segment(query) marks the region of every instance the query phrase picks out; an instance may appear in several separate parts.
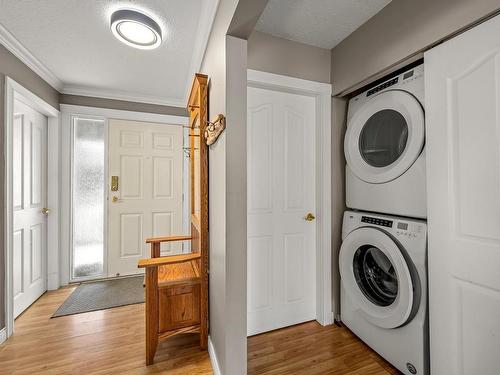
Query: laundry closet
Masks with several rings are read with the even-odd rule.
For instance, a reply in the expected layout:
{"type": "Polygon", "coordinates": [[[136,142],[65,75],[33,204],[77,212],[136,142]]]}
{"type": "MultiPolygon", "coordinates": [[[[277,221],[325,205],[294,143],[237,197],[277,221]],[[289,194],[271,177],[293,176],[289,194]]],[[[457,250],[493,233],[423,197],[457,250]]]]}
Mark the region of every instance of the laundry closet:
{"type": "MultiPolygon", "coordinates": [[[[333,49],[332,77],[334,96],[342,97],[347,108],[345,119],[338,115],[332,124],[335,129],[343,119],[346,126],[343,147],[345,158],[345,176],[338,170],[332,172],[345,180],[345,194],[333,195],[334,207],[345,203],[346,209],[342,216],[341,246],[338,256],[339,280],[334,279],[340,290],[336,318],[404,374],[496,374],[498,351],[500,347],[500,271],[500,85],[500,15],[469,26],[450,23],[434,35],[427,35],[406,50],[408,59],[389,61],[398,54],[388,46],[384,58],[377,59],[382,52],[375,52],[379,38],[369,39],[376,27],[373,22],[359,29],[344,43],[333,49]],[[366,51],[352,49],[349,39],[359,43],[371,41],[366,51]],[[359,56],[375,53],[372,61],[360,62],[359,56]],[[360,80],[369,70],[373,73],[370,79],[360,80]],[[385,63],[386,69],[378,69],[385,63]]],[[[388,26],[380,34],[394,32],[396,28],[388,26]]],[[[400,42],[413,34],[403,30],[400,42]]]]}

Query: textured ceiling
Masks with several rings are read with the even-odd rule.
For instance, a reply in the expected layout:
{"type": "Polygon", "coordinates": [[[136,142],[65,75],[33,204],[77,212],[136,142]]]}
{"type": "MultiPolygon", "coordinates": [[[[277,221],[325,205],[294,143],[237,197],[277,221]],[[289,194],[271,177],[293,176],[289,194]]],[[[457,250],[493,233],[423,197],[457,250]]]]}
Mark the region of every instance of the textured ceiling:
{"type": "Polygon", "coordinates": [[[127,98],[137,97],[139,101],[154,102],[161,104],[178,104],[183,106],[194,71],[199,69],[216,5],[216,0],[10,0],[0,0],[0,22],[25,48],[48,68],[63,84],[63,92],[75,93],[96,92],[104,97],[127,98]],[[115,39],[109,28],[109,21],[112,11],[121,8],[133,8],[142,10],[156,19],[163,29],[164,39],[161,46],[154,50],[141,50],[132,48],[115,39]]]}
{"type": "Polygon", "coordinates": [[[279,37],[328,49],[331,49],[388,4],[392,0],[270,0],[257,24],[256,30],[279,37]]]}

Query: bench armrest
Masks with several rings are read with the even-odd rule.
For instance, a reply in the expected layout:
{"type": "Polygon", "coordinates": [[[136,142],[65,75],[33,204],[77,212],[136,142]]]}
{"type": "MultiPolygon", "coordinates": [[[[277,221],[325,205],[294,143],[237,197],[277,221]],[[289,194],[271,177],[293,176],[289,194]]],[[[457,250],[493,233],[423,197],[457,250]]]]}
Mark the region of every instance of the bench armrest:
{"type": "Polygon", "coordinates": [[[160,237],[150,238],[146,239],[146,243],[154,243],[171,242],[182,241],[191,240],[193,236],[168,236],[164,237],[160,237]]]}
{"type": "Polygon", "coordinates": [[[201,258],[201,253],[191,253],[189,254],[184,254],[167,256],[147,259],[143,259],[139,260],[138,264],[138,268],[157,267],[159,266],[173,264],[187,262],[201,258]]]}

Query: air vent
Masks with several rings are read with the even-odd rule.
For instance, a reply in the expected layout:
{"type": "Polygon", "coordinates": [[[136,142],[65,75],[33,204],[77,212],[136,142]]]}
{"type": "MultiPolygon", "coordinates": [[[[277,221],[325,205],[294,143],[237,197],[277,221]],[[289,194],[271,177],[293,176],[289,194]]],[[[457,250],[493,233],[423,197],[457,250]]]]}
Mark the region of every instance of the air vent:
{"type": "Polygon", "coordinates": [[[374,88],[370,89],[367,93],[367,97],[372,95],[385,89],[389,87],[398,83],[398,81],[399,77],[397,77],[380,85],[374,88]]]}

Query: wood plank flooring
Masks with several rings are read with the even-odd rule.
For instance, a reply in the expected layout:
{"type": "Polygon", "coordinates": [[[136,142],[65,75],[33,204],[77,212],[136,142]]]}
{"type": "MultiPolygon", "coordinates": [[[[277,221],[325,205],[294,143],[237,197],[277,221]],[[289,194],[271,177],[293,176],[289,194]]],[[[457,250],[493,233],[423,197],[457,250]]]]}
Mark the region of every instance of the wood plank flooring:
{"type": "Polygon", "coordinates": [[[0,346],[0,374],[19,375],[29,374],[46,375],[121,374],[125,375],[146,374],[198,375],[213,374],[208,352],[199,350],[199,335],[185,335],[174,338],[159,345],[154,365],[145,367],[145,341],[144,304],[138,304],[98,311],[50,319],[50,317],[58,307],[67,298],[74,288],[65,288],[57,291],[46,293],[20,316],[15,322],[15,333],[7,342],[0,346]]]}
{"type": "Polygon", "coordinates": [[[332,326],[322,327],[318,322],[309,322],[251,337],[248,340],[248,374],[254,375],[303,374],[312,375],[319,374],[352,375],[392,375],[400,373],[361,341],[345,327],[332,326]]]}
{"type": "MultiPolygon", "coordinates": [[[[27,374],[54,375],[65,374],[80,375],[122,374],[126,375],[147,374],[195,375],[213,374],[208,352],[198,349],[198,335],[184,335],[173,338],[159,345],[154,365],[146,367],[144,355],[145,346],[144,303],[99,311],[50,319],[50,317],[75,288],[64,288],[57,291],[46,293],[15,321],[15,333],[7,342],[0,346],[0,375],[21,375],[27,374]]],[[[248,338],[248,374],[308,374],[386,375],[399,373],[345,328],[334,326],[322,327],[315,322],[311,322],[248,338]]]]}

